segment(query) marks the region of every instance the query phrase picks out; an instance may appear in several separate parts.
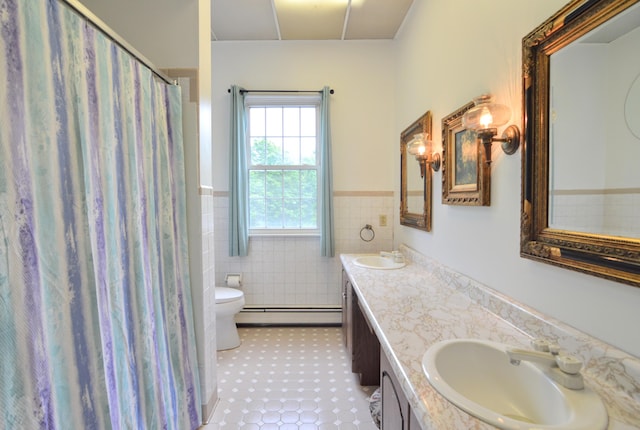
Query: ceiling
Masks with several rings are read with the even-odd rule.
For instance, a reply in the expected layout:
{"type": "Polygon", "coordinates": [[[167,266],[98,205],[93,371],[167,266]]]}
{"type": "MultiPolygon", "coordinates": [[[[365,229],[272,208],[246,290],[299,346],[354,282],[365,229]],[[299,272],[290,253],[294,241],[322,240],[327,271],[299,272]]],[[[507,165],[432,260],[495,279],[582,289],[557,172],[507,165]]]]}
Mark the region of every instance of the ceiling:
{"type": "Polygon", "coordinates": [[[351,40],[374,39],[393,39],[401,25],[414,0],[211,0],[212,28],[211,41],[235,41],[282,40],[351,40]]]}

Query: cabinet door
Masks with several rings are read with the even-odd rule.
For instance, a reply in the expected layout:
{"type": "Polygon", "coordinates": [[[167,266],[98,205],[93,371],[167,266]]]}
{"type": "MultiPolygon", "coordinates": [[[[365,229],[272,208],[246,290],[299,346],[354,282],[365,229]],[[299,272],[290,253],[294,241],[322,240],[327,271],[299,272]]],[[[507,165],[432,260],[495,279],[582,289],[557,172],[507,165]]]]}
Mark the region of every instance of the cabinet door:
{"type": "Polygon", "coordinates": [[[360,374],[360,384],[367,386],[376,386],[380,384],[380,344],[375,333],[371,327],[365,315],[360,307],[357,294],[353,291],[351,304],[352,324],[352,341],[353,345],[352,362],[352,372],[360,374]]]}
{"type": "Polygon", "coordinates": [[[380,355],[381,385],[381,394],[382,400],[381,411],[381,430],[407,430],[409,426],[408,416],[409,412],[409,407],[408,402],[405,396],[385,354],[382,350],[380,355]]]}

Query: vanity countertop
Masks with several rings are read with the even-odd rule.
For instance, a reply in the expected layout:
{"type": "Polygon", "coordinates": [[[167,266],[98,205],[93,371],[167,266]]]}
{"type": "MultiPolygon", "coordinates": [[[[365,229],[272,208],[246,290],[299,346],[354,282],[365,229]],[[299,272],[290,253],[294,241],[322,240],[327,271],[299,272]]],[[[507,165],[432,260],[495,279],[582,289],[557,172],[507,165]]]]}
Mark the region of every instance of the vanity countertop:
{"type": "Polygon", "coordinates": [[[586,384],[600,394],[607,407],[609,415],[609,429],[617,430],[640,429],[640,360],[594,340],[595,346],[586,353],[585,335],[570,328],[562,327],[562,323],[545,318],[493,291],[422,256],[409,248],[400,248],[407,259],[407,265],[399,270],[379,270],[363,268],[352,263],[358,254],[341,254],[342,263],[359,298],[361,306],[370,321],[411,405],[424,430],[477,429],[494,429],[494,427],[479,420],[456,407],[431,387],[422,370],[422,357],[430,346],[441,340],[460,338],[485,339],[530,349],[531,332],[537,336],[554,339],[564,348],[585,360],[586,366],[583,372],[586,384]],[[599,376],[615,383],[604,385],[595,379],[599,376]],[[613,360],[621,362],[623,369],[611,366],[613,360]],[[618,391],[619,386],[625,386],[625,392],[618,391]]]}

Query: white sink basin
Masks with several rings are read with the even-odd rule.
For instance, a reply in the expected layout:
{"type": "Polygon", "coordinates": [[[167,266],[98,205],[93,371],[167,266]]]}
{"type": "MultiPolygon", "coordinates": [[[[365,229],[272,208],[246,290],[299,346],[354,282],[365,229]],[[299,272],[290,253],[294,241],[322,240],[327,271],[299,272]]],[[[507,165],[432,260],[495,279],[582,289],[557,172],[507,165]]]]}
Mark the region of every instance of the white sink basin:
{"type": "Polygon", "coordinates": [[[569,390],[553,382],[538,365],[523,361],[518,366],[511,364],[506,352],[508,345],[486,341],[470,339],[459,339],[439,342],[428,349],[422,360],[423,369],[430,383],[441,395],[466,412],[501,429],[533,430],[548,429],[597,430],[606,428],[608,421],[606,410],[599,396],[587,387],[581,390],[569,390]]]}
{"type": "Polygon", "coordinates": [[[397,269],[401,268],[405,266],[405,262],[394,262],[392,258],[384,257],[376,255],[366,256],[359,257],[354,260],[354,264],[360,267],[368,268],[373,269],[382,269],[386,270],[393,269],[397,269]]]}

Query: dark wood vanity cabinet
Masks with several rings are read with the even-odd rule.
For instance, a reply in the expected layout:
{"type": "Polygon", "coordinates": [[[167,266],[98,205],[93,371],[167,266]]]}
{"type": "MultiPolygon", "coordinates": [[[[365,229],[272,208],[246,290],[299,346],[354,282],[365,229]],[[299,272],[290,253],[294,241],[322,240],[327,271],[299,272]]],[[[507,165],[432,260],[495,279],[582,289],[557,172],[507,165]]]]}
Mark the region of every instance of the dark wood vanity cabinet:
{"type": "Polygon", "coordinates": [[[381,430],[417,430],[421,429],[395,374],[385,354],[381,349],[379,341],[366,316],[361,309],[357,295],[352,286],[346,271],[342,269],[342,327],[345,345],[351,358],[352,372],[360,374],[360,385],[381,386],[382,401],[381,430]]]}
{"type": "Polygon", "coordinates": [[[382,402],[381,407],[381,430],[420,430],[421,428],[414,413],[413,412],[396,376],[393,371],[389,362],[384,352],[380,353],[380,381],[382,402]]]}
{"type": "Polygon", "coordinates": [[[344,269],[342,272],[342,319],[343,333],[347,349],[351,357],[351,364],[352,372],[359,374],[360,378],[360,384],[367,386],[379,385],[380,369],[379,354],[380,356],[380,345],[374,331],[360,307],[357,294],[353,290],[352,286],[344,269]]]}

